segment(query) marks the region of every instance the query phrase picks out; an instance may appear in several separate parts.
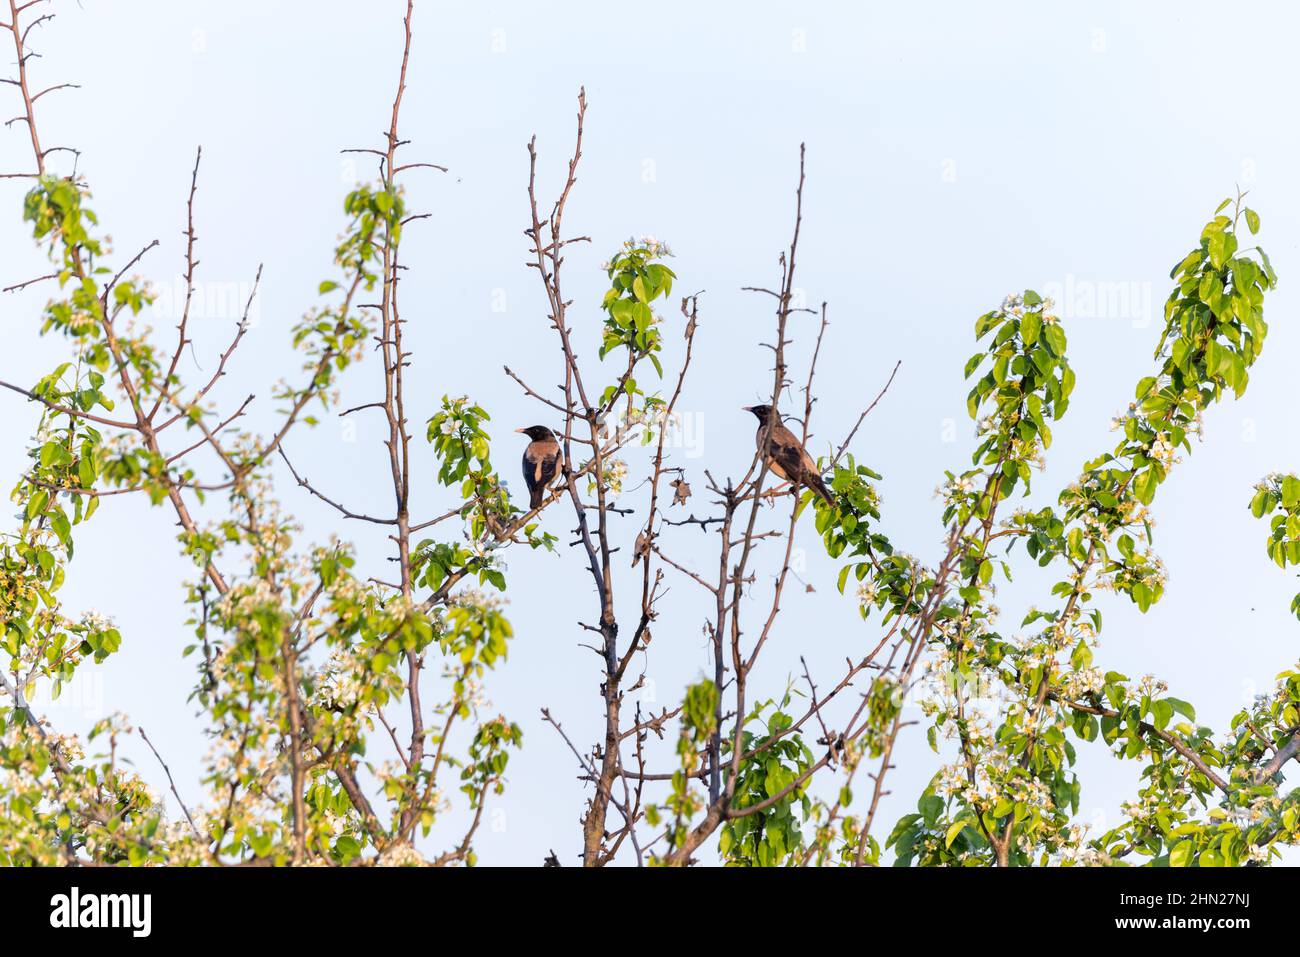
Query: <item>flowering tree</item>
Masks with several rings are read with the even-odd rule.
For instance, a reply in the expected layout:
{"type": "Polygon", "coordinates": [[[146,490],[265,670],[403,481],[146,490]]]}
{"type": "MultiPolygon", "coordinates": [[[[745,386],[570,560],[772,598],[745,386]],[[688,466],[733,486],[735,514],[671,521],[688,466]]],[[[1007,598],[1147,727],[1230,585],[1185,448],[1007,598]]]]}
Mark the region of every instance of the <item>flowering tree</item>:
{"type": "MultiPolygon", "coordinates": [[[[1211,405],[1243,391],[1267,333],[1262,305],[1276,278],[1263,250],[1237,245],[1260,221],[1239,196],[1224,203],[1176,268],[1151,375],[1138,382],[1115,448],[1088,462],[1054,507],[1007,513],[1007,500],[1027,492],[1075,387],[1064,328],[1034,291],[1012,296],[976,321],[969,410],[978,427],[971,468],[946,475],[943,550],[928,564],[897,548],[880,530],[879,474],[852,455],[853,439],[875,400],[820,467],[830,476],[831,502],[783,480],[758,451],[741,475],[725,479],[719,462],[695,476],[673,465],[668,442],[702,325],[699,295],[680,297],[680,321],[661,315],[678,279],[667,246],[651,237],[628,241],[603,264],[609,286],[600,302],[575,307],[561,284],[566,257],[589,241],[564,231],[565,207],[578,181],[587,99],[579,94],[576,141],[558,197],[540,196],[536,142],[529,143],[528,251],[561,353],[559,388],[544,392],[507,366],[506,376],[561,425],[559,475],[536,508],[519,508],[494,463],[489,412],[477,398],[411,394],[400,297],[402,234],[424,215],[408,211],[403,177],[432,164],[406,160],[398,127],[412,40],[413,0],[408,0],[396,92],[376,160],[378,178],[345,196],[343,232],[318,302],[293,329],[302,374],[276,392],[280,423],[266,436],[238,428],[250,402],[219,409],[209,394],[235,367],[248,316],[236,324],[211,376],[193,383],[180,374],[196,274],[197,156],[186,208],[185,296],[174,340],[166,341],[135,322],[153,293],[131,274],[153,245],[120,262],[108,246],[82,177],[53,168],[64,148],[43,148],[36,104],[49,92],[31,79],[29,34],[46,19],[43,0],[8,0],[16,89],[32,151],[22,221],[52,262],[49,274],[15,285],[53,284],[38,330],[63,341],[67,360],[30,385],[2,383],[42,408],[42,424],[14,490],[17,523],[0,538],[0,613],[3,621],[0,863],[474,864],[474,838],[489,800],[506,786],[510,754],[524,744],[518,722],[482,706],[482,683],[505,662],[515,628],[502,611],[510,549],[560,550],[541,513],[572,515],[574,550],[556,559],[590,577],[595,601],[578,630],[596,657],[603,735],[591,745],[571,740],[557,714],[542,712],[591,789],[580,830],[582,862],[684,865],[706,857],[734,865],[1136,863],[1261,863],[1300,838],[1300,800],[1283,791],[1282,768],[1300,752],[1300,672],[1291,671],[1219,736],[1154,678],[1134,682],[1098,663],[1101,618],[1093,594],[1112,589],[1147,611],[1164,593],[1147,510],[1211,405]],[[36,689],[57,690],[131,641],[101,615],[68,616],[59,601],[78,538],[106,498],[144,494],[179,529],[179,548],[194,564],[187,592],[196,702],[211,739],[201,803],[187,803],[158,759],[184,817],[169,819],[153,789],[116,759],[119,738],[136,732],[119,716],[93,729],[94,749],[49,724],[30,706],[36,689]],[[811,527],[840,567],[838,590],[856,599],[864,624],[842,672],[788,686],[759,667],[779,628],[797,535],[811,527]],[[382,416],[393,507],[362,515],[298,473],[285,446],[324,414],[382,416]],[[642,685],[661,603],[673,579],[699,591],[708,640],[707,679],[682,689],[676,706],[648,714],[629,696],[642,685]],[[1080,793],[1074,742],[1100,739],[1117,758],[1141,762],[1143,782],[1124,825],[1092,836],[1073,824],[1080,793]],[[905,724],[904,703],[919,695],[940,766],[912,812],[890,826],[876,820],[905,724]],[[304,529],[276,496],[317,497],[346,522],[379,525],[392,542],[391,571],[370,573],[332,529],[304,529]],[[1019,638],[1002,635],[992,594],[1014,559],[1060,570],[1051,608],[1028,613],[1019,638]],[[413,496],[412,415],[439,461],[433,506],[413,496]],[[382,398],[341,410],[341,380],[368,372],[382,398]],[[675,544],[702,534],[717,548],[712,572],[688,566],[675,544]],[[445,817],[464,824],[448,847],[431,846],[431,827],[445,817]],[[685,343],[680,365],[666,369],[667,335],[685,343]],[[580,345],[595,342],[597,362],[579,361],[580,345]],[[709,501],[695,517],[692,482],[709,501]]],[[[793,234],[773,287],[753,289],[773,306],[771,404],[808,443],[827,311],[797,308],[793,291],[804,195],[801,157],[793,234]],[[809,368],[791,370],[786,352],[806,312],[817,329],[809,368]]],[[[1300,478],[1272,475],[1257,488],[1250,509],[1271,522],[1267,554],[1280,565],[1300,564],[1300,478]]]]}

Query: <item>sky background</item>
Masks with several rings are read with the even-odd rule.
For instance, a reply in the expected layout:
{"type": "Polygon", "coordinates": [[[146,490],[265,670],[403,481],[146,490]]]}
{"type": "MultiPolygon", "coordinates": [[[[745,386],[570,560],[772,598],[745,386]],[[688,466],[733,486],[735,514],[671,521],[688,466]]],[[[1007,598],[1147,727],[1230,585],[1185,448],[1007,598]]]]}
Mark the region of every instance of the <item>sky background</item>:
{"type": "MultiPolygon", "coordinates": [[[[1028,504],[1049,504],[1086,459],[1114,445],[1109,423],[1151,367],[1170,267],[1195,246],[1202,225],[1237,186],[1248,190],[1281,283],[1266,305],[1272,332],[1245,397],[1209,412],[1205,440],[1160,489],[1156,546],[1171,572],[1166,598],[1145,617],[1123,599],[1099,598],[1107,622],[1097,663],[1135,676],[1157,673],[1216,730],[1297,657],[1297,624],[1287,609],[1298,583],[1265,557],[1266,526],[1247,512],[1253,484],[1270,471],[1300,468],[1292,363],[1298,346],[1293,276],[1300,233],[1300,131],[1278,104],[1297,84],[1294,11],[1282,5],[1182,3],[701,4],[666,1],[636,9],[595,3],[419,3],[402,127],[411,159],[449,166],[408,175],[408,203],[433,217],[408,230],[402,295],[414,360],[407,393],[416,435],[442,395],[470,394],[491,411],[498,463],[514,463],[523,442],[511,430],[547,418],[500,370],[504,362],[542,389],[558,381],[560,358],[535,272],[525,267],[527,139],[537,133],[544,195],[561,186],[579,86],[589,97],[583,168],[565,223],[594,242],[569,252],[566,283],[584,361],[595,367],[603,261],[627,235],[651,234],[673,245],[679,293],[704,289],[694,371],[682,399],[691,441],[672,453],[694,487],[697,515],[707,506],[703,473],[741,475],[753,452],[753,419],[739,409],[770,394],[770,302],[740,287],[778,283],[777,256],[789,241],[800,142],[808,146],[804,226],[796,285],[811,305],[826,300],[831,323],[819,368],[813,450],[837,446],[901,358],[899,377],[855,439],[853,452],[883,475],[884,528],[898,546],[934,562],[942,534],[934,491],[945,469],[966,468],[973,445],[961,369],[974,348],[973,321],[1013,290],[1056,289],[1079,385],[1028,504]],[[1088,299],[1105,288],[1124,293],[1099,310],[1088,299]]],[[[256,392],[252,426],[272,422],[271,384],[300,367],[288,334],[327,277],[346,190],[374,169],[339,150],[380,145],[395,84],[404,2],[59,2],[57,21],[33,35],[35,84],[80,83],[37,104],[45,145],[73,145],[121,259],[159,238],[140,270],[165,292],[182,271],[184,206],[196,146],[204,147],[196,214],[207,306],[183,373],[206,378],[259,263],[266,264],[254,325],[218,397],[228,405],[256,392]]],[[[510,555],[511,658],[487,682],[490,704],[524,726],[525,743],[476,843],[483,864],[536,863],[552,848],[567,865],[579,851],[583,789],[567,747],[538,716],[548,706],[581,748],[600,735],[599,667],[574,620],[596,618],[593,593],[574,552],[510,555]]],[[[170,512],[119,496],[81,531],[63,600],[116,618],[124,648],[46,712],[61,729],[84,729],[105,711],[123,710],[154,739],[188,801],[197,802],[206,741],[187,695],[194,681],[181,583],[187,577],[170,512]]],[[[878,636],[834,590],[835,570],[805,522],[800,576],[817,591],[792,590],[755,679],[759,694],[779,694],[805,659],[823,684],[878,636]]],[[[391,507],[379,417],[294,434],[286,445],[300,472],[361,513],[391,507]]],[[[711,670],[702,629],[708,595],[672,574],[647,664],[646,706],[673,707],[685,685],[711,670]]],[[[29,385],[62,360],[62,343],[37,340],[40,288],[0,297],[0,379],[29,385]]],[[[1081,822],[1112,826],[1140,768],[1080,743],[1081,822]]],[[[940,763],[917,728],[906,730],[877,836],[908,810],[940,763]]],[[[317,543],[334,531],[356,542],[368,573],[382,572],[386,543],[286,484],[282,497],[317,543]]],[[[2,285],[46,271],[20,219],[22,183],[0,180],[2,285]]],[[[18,477],[38,410],[10,393],[0,398],[0,476],[18,477]]],[[[1052,576],[1027,568],[998,598],[1010,634],[1030,604],[1048,604],[1052,576]]],[[[687,566],[716,562],[713,538],[685,528],[664,543],[687,566]]],[[[346,374],[344,406],[375,399],[380,371],[371,360],[346,374]]],[[[0,168],[29,168],[25,130],[0,130],[0,168]]],[[[415,511],[429,518],[448,506],[423,447],[429,481],[416,490],[415,511]]],[[[166,780],[140,740],[123,748],[161,792],[166,780]]],[[[797,382],[816,327],[803,317],[793,324],[797,382]]],[[[668,309],[667,366],[675,369],[682,342],[675,309],[668,309]]],[[[151,320],[169,344],[175,316],[164,294],[151,320]]],[[[765,609],[772,568],[765,568],[749,614],[765,609]]],[[[545,524],[565,541],[572,520],[556,512],[545,524]]],[[[451,818],[429,846],[447,845],[459,818],[451,818]]]]}

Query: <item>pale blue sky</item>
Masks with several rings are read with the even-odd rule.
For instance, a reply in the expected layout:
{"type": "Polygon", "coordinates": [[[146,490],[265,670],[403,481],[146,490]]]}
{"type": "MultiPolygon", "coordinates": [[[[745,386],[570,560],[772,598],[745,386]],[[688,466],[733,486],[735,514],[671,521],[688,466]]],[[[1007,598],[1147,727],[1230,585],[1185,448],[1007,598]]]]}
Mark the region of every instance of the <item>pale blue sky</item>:
{"type": "MultiPolygon", "coordinates": [[[[885,527],[900,547],[932,559],[942,536],[932,492],[946,468],[964,467],[972,447],[961,374],[975,317],[1023,287],[1133,290],[1129,304],[1097,317],[1081,297],[1062,304],[1079,384],[1034,497],[1048,502],[1087,457],[1113,444],[1107,425],[1149,368],[1170,267],[1194,245],[1201,226],[1236,183],[1249,189],[1282,284],[1266,305],[1272,333],[1246,397],[1207,416],[1207,439],[1160,490],[1156,544],[1171,571],[1168,596],[1148,615],[1109,599],[1099,663],[1135,676],[1154,671],[1216,728],[1296,657],[1297,627],[1287,608],[1298,582],[1267,562],[1263,526],[1246,511],[1252,484],[1268,471],[1300,468],[1291,363],[1298,347],[1293,272],[1300,233],[1300,134],[1281,105],[1297,85],[1294,12],[1284,5],[1180,3],[701,4],[666,0],[648,7],[506,3],[420,4],[403,128],[414,157],[451,168],[410,175],[410,201],[434,217],[409,231],[403,292],[412,345],[415,432],[443,393],[470,393],[493,413],[501,463],[516,459],[514,427],[542,417],[500,370],[503,361],[542,386],[556,381],[558,357],[535,274],[524,267],[526,140],[537,133],[546,191],[555,189],[572,146],[574,95],[584,83],[590,100],[584,167],[566,222],[595,243],[569,255],[568,287],[592,363],[600,262],[628,234],[652,233],[674,246],[680,291],[703,289],[696,372],[681,403],[700,425],[698,457],[679,456],[699,494],[705,469],[738,475],[752,455],[752,422],[739,409],[768,390],[768,302],[739,288],[776,282],[776,256],[788,241],[799,142],[809,144],[805,223],[797,286],[830,306],[814,446],[837,443],[901,357],[899,379],[857,438],[855,452],[884,475],[885,527]]],[[[40,102],[45,143],[76,145],[100,215],[124,255],[159,237],[143,268],[160,285],[175,282],[194,147],[205,148],[197,207],[203,279],[235,290],[266,263],[257,319],[223,396],[260,395],[253,421],[268,422],[270,383],[297,367],[287,333],[326,276],[350,173],[340,148],[376,145],[391,103],[404,2],[83,1],[36,38],[38,81],[83,84],[40,102]]],[[[492,705],[525,726],[525,750],[511,761],[510,785],[478,842],[484,863],[538,863],[550,847],[572,861],[584,795],[565,745],[537,716],[548,705],[582,747],[598,736],[598,664],[573,624],[595,600],[573,557],[512,556],[511,613],[519,632],[508,663],[488,683],[492,705]]],[[[141,501],[111,500],[80,536],[65,601],[115,616],[126,641],[90,689],[145,727],[192,798],[206,747],[186,696],[193,680],[172,519],[141,501]]],[[[813,594],[793,593],[760,669],[759,686],[778,694],[802,653],[823,682],[876,635],[834,591],[834,571],[808,527],[803,540],[813,594]]],[[[379,423],[363,419],[355,436],[331,422],[287,444],[300,470],[363,513],[388,507],[379,423]]],[[[656,632],[648,669],[661,707],[707,667],[703,593],[680,580],[656,632]]],[[[29,383],[58,363],[60,343],[35,341],[41,290],[0,299],[5,333],[0,379],[29,383]]],[[[1130,794],[1138,767],[1085,748],[1082,820],[1108,815],[1130,794]]],[[[42,271],[18,216],[22,185],[0,181],[0,256],[6,285],[42,271]]],[[[916,729],[905,738],[880,836],[917,795],[938,764],[916,729]]],[[[284,499],[318,541],[338,529],[379,569],[384,542],[285,486],[284,499]]],[[[16,477],[37,411],[12,396],[0,400],[0,476],[16,477]]],[[[998,598],[1011,632],[1029,603],[1047,603],[1051,577],[1027,570],[998,598]]],[[[224,315],[199,323],[198,363],[207,370],[231,320],[224,315]]],[[[688,564],[708,562],[713,541],[685,531],[669,546],[688,564]]],[[[17,169],[28,160],[21,127],[0,132],[0,166],[17,169]]],[[[378,371],[367,362],[347,377],[346,398],[373,400],[378,371]]],[[[429,479],[416,503],[429,516],[446,500],[429,479]]],[[[128,747],[147,777],[165,783],[140,742],[128,747]]],[[[84,726],[84,714],[54,706],[56,722],[84,726]]],[[[795,353],[804,358],[812,326],[802,324],[795,353]]],[[[563,537],[567,518],[547,521],[563,537]]]]}

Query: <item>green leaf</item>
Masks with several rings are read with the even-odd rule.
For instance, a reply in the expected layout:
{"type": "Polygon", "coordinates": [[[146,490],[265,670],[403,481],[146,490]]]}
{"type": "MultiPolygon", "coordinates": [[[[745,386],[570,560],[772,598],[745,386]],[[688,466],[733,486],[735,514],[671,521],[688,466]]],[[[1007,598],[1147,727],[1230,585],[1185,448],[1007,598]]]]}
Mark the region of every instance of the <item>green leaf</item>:
{"type": "Polygon", "coordinates": [[[1172,703],[1167,700],[1159,700],[1152,703],[1152,709],[1155,727],[1159,730],[1164,730],[1168,725],[1174,713],[1174,708],[1172,703]]]}
{"type": "Polygon", "coordinates": [[[958,819],[951,824],[948,829],[945,836],[945,848],[951,848],[952,844],[969,823],[966,819],[958,819]]]}
{"type": "Polygon", "coordinates": [[[1293,475],[1288,475],[1283,478],[1281,485],[1282,497],[1283,505],[1289,509],[1294,508],[1300,501],[1300,479],[1293,475]]]}
{"type": "Polygon", "coordinates": [[[909,814],[902,817],[897,823],[886,840],[885,847],[892,847],[922,816],[918,814],[909,814]]]}
{"type": "Polygon", "coordinates": [[[1158,483],[1156,471],[1153,467],[1149,467],[1137,475],[1134,481],[1134,491],[1141,504],[1148,505],[1152,502],[1158,483]]]}
{"type": "Polygon", "coordinates": [[[1031,312],[1025,314],[1021,322],[1021,334],[1023,342],[1027,345],[1032,345],[1037,341],[1042,325],[1041,313],[1031,312]]]}
{"type": "Polygon", "coordinates": [[[43,511],[48,501],[48,492],[44,489],[40,489],[34,493],[28,501],[25,513],[27,519],[30,520],[43,511]]]}
{"type": "Polygon", "coordinates": [[[1060,357],[1065,355],[1067,344],[1066,335],[1063,328],[1057,323],[1051,323],[1044,326],[1043,336],[1049,347],[1055,356],[1060,357]]]}
{"type": "Polygon", "coordinates": [[[1216,269],[1221,269],[1237,249],[1237,241],[1235,235],[1224,230],[1218,230],[1210,233],[1208,240],[1208,248],[1212,266],[1216,269]]]}

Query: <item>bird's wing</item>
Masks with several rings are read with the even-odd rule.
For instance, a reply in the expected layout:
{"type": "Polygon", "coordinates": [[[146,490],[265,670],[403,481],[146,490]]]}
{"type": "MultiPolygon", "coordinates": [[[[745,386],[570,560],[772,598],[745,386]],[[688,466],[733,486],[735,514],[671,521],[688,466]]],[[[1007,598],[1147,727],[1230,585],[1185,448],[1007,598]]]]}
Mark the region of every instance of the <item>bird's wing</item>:
{"type": "Polygon", "coordinates": [[[531,442],[525,449],[522,458],[522,470],[525,482],[530,491],[537,485],[539,479],[535,472],[537,463],[534,458],[533,454],[533,445],[531,442]]]}
{"type": "MultiPolygon", "coordinates": [[[[779,454],[779,446],[776,431],[767,439],[766,456],[768,466],[781,480],[789,480],[790,477],[782,467],[781,458],[779,454]]],[[[756,432],[756,444],[759,449],[764,449],[764,441],[767,431],[767,423],[760,423],[756,432]]]]}
{"type": "Polygon", "coordinates": [[[560,455],[558,445],[543,449],[538,461],[536,474],[539,483],[545,486],[550,484],[557,474],[560,455]]]}
{"type": "Polygon", "coordinates": [[[810,458],[797,439],[786,427],[778,425],[774,428],[769,446],[770,465],[781,477],[791,480],[798,480],[808,472],[816,473],[816,469],[810,458]]]}
{"type": "Polygon", "coordinates": [[[558,444],[554,442],[534,441],[525,448],[523,467],[530,488],[548,485],[557,474],[560,451],[558,444]]]}
{"type": "Polygon", "coordinates": [[[815,460],[798,439],[788,428],[781,426],[782,439],[788,438],[789,442],[799,451],[802,468],[811,474],[820,474],[815,460]]]}

